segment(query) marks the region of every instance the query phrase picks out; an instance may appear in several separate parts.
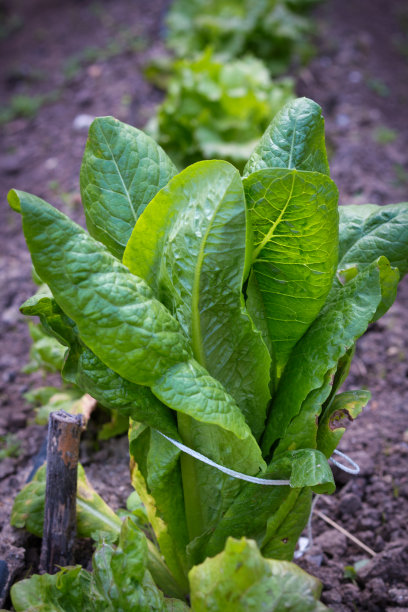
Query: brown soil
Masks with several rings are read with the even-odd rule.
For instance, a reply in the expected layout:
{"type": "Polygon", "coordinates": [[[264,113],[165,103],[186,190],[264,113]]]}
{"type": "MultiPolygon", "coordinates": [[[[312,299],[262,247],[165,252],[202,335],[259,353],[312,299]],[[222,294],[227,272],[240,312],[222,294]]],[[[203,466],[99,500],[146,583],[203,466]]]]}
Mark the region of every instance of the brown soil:
{"type": "MultiPolygon", "coordinates": [[[[38,0],[1,1],[0,8],[11,31],[0,43],[0,86],[1,106],[7,105],[16,93],[32,97],[57,92],[58,100],[43,105],[31,119],[14,119],[2,127],[0,235],[0,333],[3,347],[0,356],[0,434],[14,433],[20,443],[19,455],[0,461],[0,516],[2,524],[0,558],[7,561],[17,578],[38,563],[39,541],[9,528],[8,521],[13,498],[27,479],[45,436],[44,428],[33,424],[33,411],[22,396],[27,389],[43,384],[40,374],[25,375],[19,370],[27,362],[30,343],[27,327],[17,308],[33,291],[30,262],[17,216],[9,210],[4,196],[11,186],[33,192],[57,205],[78,221],[83,223],[78,186],[79,167],[88,130],[79,126],[78,115],[112,115],[142,128],[160,95],[142,78],[143,63],[160,48],[159,36],[166,0],[136,3],[131,0],[89,2],[38,0]],[[134,40],[133,49],[129,49],[128,40],[134,40]]],[[[319,498],[316,508],[357,537],[377,554],[372,556],[315,515],[313,522],[314,547],[297,562],[323,581],[323,600],[336,612],[359,610],[408,610],[407,564],[408,560],[408,474],[406,469],[408,453],[408,317],[407,313],[408,283],[405,279],[393,309],[360,340],[347,388],[369,387],[374,398],[358,420],[351,424],[339,448],[358,462],[362,470],[357,478],[336,470],[337,493],[319,498]],[[370,561],[355,574],[344,568],[364,559],[370,561]]],[[[382,204],[408,200],[408,39],[408,12],[404,0],[360,0],[356,2],[329,0],[315,13],[320,27],[317,58],[298,74],[298,94],[314,98],[324,107],[333,178],[339,186],[342,204],[372,202],[382,204]]],[[[126,436],[101,443],[95,453],[95,428],[91,426],[82,445],[81,459],[96,490],[115,508],[123,506],[130,491],[126,436]]]]}

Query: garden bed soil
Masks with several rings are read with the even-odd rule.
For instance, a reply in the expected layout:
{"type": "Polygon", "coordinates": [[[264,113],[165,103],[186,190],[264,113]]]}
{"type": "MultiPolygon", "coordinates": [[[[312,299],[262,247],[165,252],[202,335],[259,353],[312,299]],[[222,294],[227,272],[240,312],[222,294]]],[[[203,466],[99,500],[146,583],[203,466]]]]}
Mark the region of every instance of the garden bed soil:
{"type": "MultiPolygon", "coordinates": [[[[143,79],[142,69],[146,60],[161,48],[162,17],[168,2],[153,0],[147,4],[124,0],[93,2],[34,0],[1,1],[4,23],[0,45],[1,66],[0,83],[1,106],[9,104],[12,96],[22,94],[28,98],[53,94],[56,99],[40,106],[32,118],[15,119],[0,127],[2,144],[0,167],[1,194],[0,221],[0,330],[2,350],[0,354],[0,435],[13,434],[19,446],[17,454],[0,462],[0,559],[6,559],[16,579],[37,568],[40,541],[8,526],[13,498],[28,478],[45,436],[45,428],[34,424],[33,410],[22,395],[29,389],[44,383],[40,374],[23,375],[20,368],[27,362],[30,341],[26,323],[17,308],[33,292],[30,261],[22,235],[19,217],[7,207],[5,195],[11,186],[30,191],[60,207],[78,222],[83,223],[78,186],[79,169],[90,117],[109,114],[142,128],[161,95],[143,79]],[[127,40],[135,41],[129,50],[127,40]]],[[[323,581],[322,600],[336,612],[408,610],[408,502],[408,312],[408,280],[404,280],[395,304],[386,316],[370,328],[359,343],[346,388],[369,387],[373,396],[368,408],[350,425],[339,448],[360,464],[360,474],[353,477],[335,469],[337,493],[319,497],[315,508],[357,537],[376,554],[372,556],[315,514],[312,523],[313,547],[296,562],[323,581]]],[[[330,0],[315,11],[320,29],[317,56],[308,67],[297,71],[298,94],[310,96],[321,104],[325,113],[332,174],[339,187],[341,204],[373,202],[380,204],[408,200],[408,83],[407,32],[408,10],[403,0],[361,0],[355,3],[330,0]]],[[[96,443],[97,425],[91,423],[82,443],[81,460],[94,487],[113,508],[123,507],[130,491],[126,437],[96,443]]],[[[76,560],[89,564],[90,542],[79,546],[76,560]]]]}

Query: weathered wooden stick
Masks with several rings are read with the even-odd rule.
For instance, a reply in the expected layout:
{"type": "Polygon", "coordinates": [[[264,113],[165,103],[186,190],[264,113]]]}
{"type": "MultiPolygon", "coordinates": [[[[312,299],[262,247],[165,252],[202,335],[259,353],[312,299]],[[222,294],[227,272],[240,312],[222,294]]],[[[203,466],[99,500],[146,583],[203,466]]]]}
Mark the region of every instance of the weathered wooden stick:
{"type": "Polygon", "coordinates": [[[78,465],[80,435],[82,430],[82,415],[71,415],[63,411],[57,411],[50,414],[48,429],[47,458],[47,468],[43,536],[40,564],[41,570],[48,573],[57,573],[58,567],[72,564],[73,558],[73,547],[76,531],[77,463],[78,465]]]}

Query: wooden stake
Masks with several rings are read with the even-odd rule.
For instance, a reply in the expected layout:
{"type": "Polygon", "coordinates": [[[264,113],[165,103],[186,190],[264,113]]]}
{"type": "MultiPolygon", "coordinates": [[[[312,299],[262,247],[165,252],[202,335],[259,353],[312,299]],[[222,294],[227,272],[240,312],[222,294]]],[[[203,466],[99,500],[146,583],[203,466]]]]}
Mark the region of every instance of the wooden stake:
{"type": "Polygon", "coordinates": [[[80,435],[82,430],[82,415],[71,415],[63,411],[52,412],[49,418],[47,452],[47,468],[43,536],[40,564],[41,570],[48,573],[55,573],[59,570],[58,566],[65,566],[73,563],[73,548],[76,532],[77,465],[78,464],[80,435]]]}

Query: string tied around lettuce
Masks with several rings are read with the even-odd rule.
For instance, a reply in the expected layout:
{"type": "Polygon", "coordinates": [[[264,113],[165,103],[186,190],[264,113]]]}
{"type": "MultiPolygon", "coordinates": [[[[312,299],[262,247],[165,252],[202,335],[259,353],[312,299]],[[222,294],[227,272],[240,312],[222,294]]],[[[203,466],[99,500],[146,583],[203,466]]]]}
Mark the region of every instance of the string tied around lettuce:
{"type": "MultiPolygon", "coordinates": [[[[213,461],[207,457],[157,430],[154,430],[183,452],[204,463],[215,468],[231,477],[252,483],[267,486],[289,486],[291,481],[282,479],[269,479],[252,476],[236,471],[221,465],[213,461]]],[[[331,457],[329,461],[345,472],[355,475],[359,473],[360,471],[358,464],[345,454],[336,449],[333,453],[341,457],[350,464],[351,468],[339,462],[331,457]]]]}

